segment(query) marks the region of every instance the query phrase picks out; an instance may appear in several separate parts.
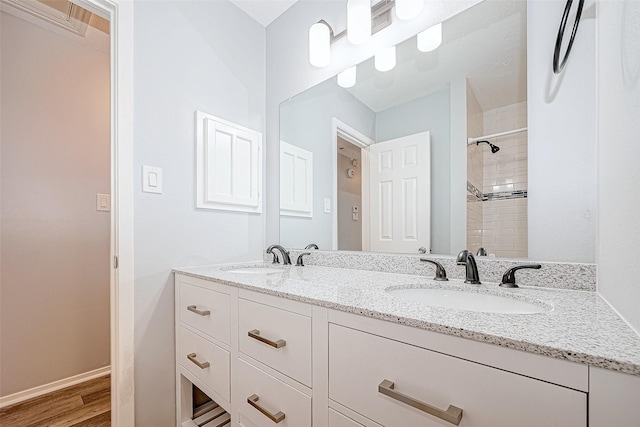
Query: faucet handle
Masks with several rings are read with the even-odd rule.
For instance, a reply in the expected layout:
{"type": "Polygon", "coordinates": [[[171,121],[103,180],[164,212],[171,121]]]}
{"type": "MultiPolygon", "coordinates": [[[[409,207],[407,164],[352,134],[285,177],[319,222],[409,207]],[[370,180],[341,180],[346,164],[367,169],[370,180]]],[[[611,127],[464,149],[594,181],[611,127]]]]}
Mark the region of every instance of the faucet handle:
{"type": "Polygon", "coordinates": [[[509,288],[517,288],[519,287],[516,283],[515,271],[522,269],[540,269],[542,266],[539,264],[532,264],[528,265],[522,265],[511,268],[507,270],[504,274],[501,282],[498,286],[509,288]]]}
{"type": "Polygon", "coordinates": [[[311,255],[310,252],[307,252],[300,254],[297,259],[296,266],[304,266],[303,261],[303,256],[307,255],[311,255]]]}
{"type": "Polygon", "coordinates": [[[280,262],[278,257],[276,253],[272,253],[273,257],[272,262],[272,264],[279,264],[280,262]]]}
{"type": "Polygon", "coordinates": [[[420,261],[427,262],[432,264],[435,265],[436,271],[436,272],[435,276],[433,280],[440,281],[448,281],[448,279],[446,275],[446,272],[444,268],[439,262],[425,258],[420,258],[420,261]]]}

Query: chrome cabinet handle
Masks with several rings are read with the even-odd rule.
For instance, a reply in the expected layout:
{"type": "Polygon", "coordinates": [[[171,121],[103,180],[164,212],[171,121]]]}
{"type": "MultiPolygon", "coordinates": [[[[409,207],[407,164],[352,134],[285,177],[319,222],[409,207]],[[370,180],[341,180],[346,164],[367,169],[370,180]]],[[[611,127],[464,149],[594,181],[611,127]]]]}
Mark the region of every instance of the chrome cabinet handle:
{"type": "Polygon", "coordinates": [[[278,349],[286,346],[286,341],[281,339],[276,341],[273,341],[268,339],[261,336],[260,335],[260,331],[256,329],[255,329],[248,332],[248,336],[254,339],[264,343],[278,349]]]}
{"type": "Polygon", "coordinates": [[[279,423],[285,419],[285,413],[279,411],[274,414],[271,413],[267,410],[257,403],[259,399],[259,395],[253,394],[247,398],[247,403],[248,403],[276,424],[279,423]]]}
{"type": "Polygon", "coordinates": [[[191,306],[187,306],[187,310],[192,312],[201,316],[206,316],[210,315],[210,310],[198,310],[196,307],[196,305],[189,305],[191,306]]]}
{"type": "Polygon", "coordinates": [[[446,411],[445,411],[420,401],[399,392],[394,389],[395,387],[394,383],[386,379],[379,383],[378,392],[408,405],[455,425],[459,425],[463,415],[463,410],[450,404],[446,411]]]}
{"type": "Polygon", "coordinates": [[[195,364],[201,369],[205,369],[209,367],[211,363],[207,362],[199,362],[196,358],[196,353],[190,353],[192,354],[188,354],[187,357],[191,362],[195,364]]]}

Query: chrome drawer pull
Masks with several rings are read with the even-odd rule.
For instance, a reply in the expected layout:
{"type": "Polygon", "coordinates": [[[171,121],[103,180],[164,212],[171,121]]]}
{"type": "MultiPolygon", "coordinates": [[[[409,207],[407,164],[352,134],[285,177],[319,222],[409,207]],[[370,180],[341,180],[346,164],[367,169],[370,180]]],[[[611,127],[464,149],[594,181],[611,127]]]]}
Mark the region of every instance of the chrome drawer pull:
{"type": "Polygon", "coordinates": [[[285,419],[285,415],[283,412],[279,411],[275,414],[270,413],[270,412],[257,403],[259,399],[259,395],[254,394],[247,398],[247,403],[248,403],[276,424],[280,422],[285,419]]]}
{"type": "Polygon", "coordinates": [[[187,357],[190,361],[197,365],[200,369],[205,369],[211,366],[209,362],[199,362],[196,358],[196,353],[190,353],[192,354],[188,354],[187,357]]]}
{"type": "Polygon", "coordinates": [[[256,329],[255,329],[248,332],[248,336],[259,341],[278,349],[286,346],[286,341],[284,340],[278,340],[274,342],[274,341],[268,339],[261,336],[260,335],[260,331],[256,329]]]}
{"type": "Polygon", "coordinates": [[[189,305],[191,306],[187,306],[187,310],[192,312],[201,316],[206,316],[210,315],[210,310],[198,310],[196,307],[196,305],[189,305]]]}
{"type": "Polygon", "coordinates": [[[449,405],[448,409],[445,411],[422,402],[399,392],[394,389],[394,383],[385,379],[379,385],[378,392],[383,394],[417,409],[439,418],[455,425],[459,425],[463,415],[463,410],[453,405],[449,405]]]}

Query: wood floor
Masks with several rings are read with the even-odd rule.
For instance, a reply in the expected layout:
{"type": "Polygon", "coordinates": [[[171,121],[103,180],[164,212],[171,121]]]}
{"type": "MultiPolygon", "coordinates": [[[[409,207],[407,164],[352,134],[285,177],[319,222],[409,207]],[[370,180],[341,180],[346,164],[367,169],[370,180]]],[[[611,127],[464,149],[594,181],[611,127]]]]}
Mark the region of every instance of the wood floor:
{"type": "Polygon", "coordinates": [[[105,376],[76,385],[0,409],[0,427],[107,427],[111,426],[110,399],[110,376],[105,376]]]}

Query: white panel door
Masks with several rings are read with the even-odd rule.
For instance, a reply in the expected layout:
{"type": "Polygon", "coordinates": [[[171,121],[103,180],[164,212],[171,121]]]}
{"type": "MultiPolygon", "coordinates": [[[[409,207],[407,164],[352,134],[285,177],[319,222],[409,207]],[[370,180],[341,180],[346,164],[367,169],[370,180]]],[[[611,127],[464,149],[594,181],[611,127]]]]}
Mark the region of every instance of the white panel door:
{"type": "Polygon", "coordinates": [[[196,112],[197,140],[197,207],[201,208],[260,213],[262,208],[261,190],[262,182],[262,157],[261,153],[262,135],[258,132],[243,127],[202,112],[196,112]]]}
{"type": "Polygon", "coordinates": [[[420,246],[430,248],[430,132],[425,132],[370,145],[370,250],[378,252],[398,252],[417,253],[420,246]]]}
{"type": "Polygon", "coordinates": [[[280,143],[280,214],[289,216],[313,217],[313,153],[282,141],[280,143]]]}

